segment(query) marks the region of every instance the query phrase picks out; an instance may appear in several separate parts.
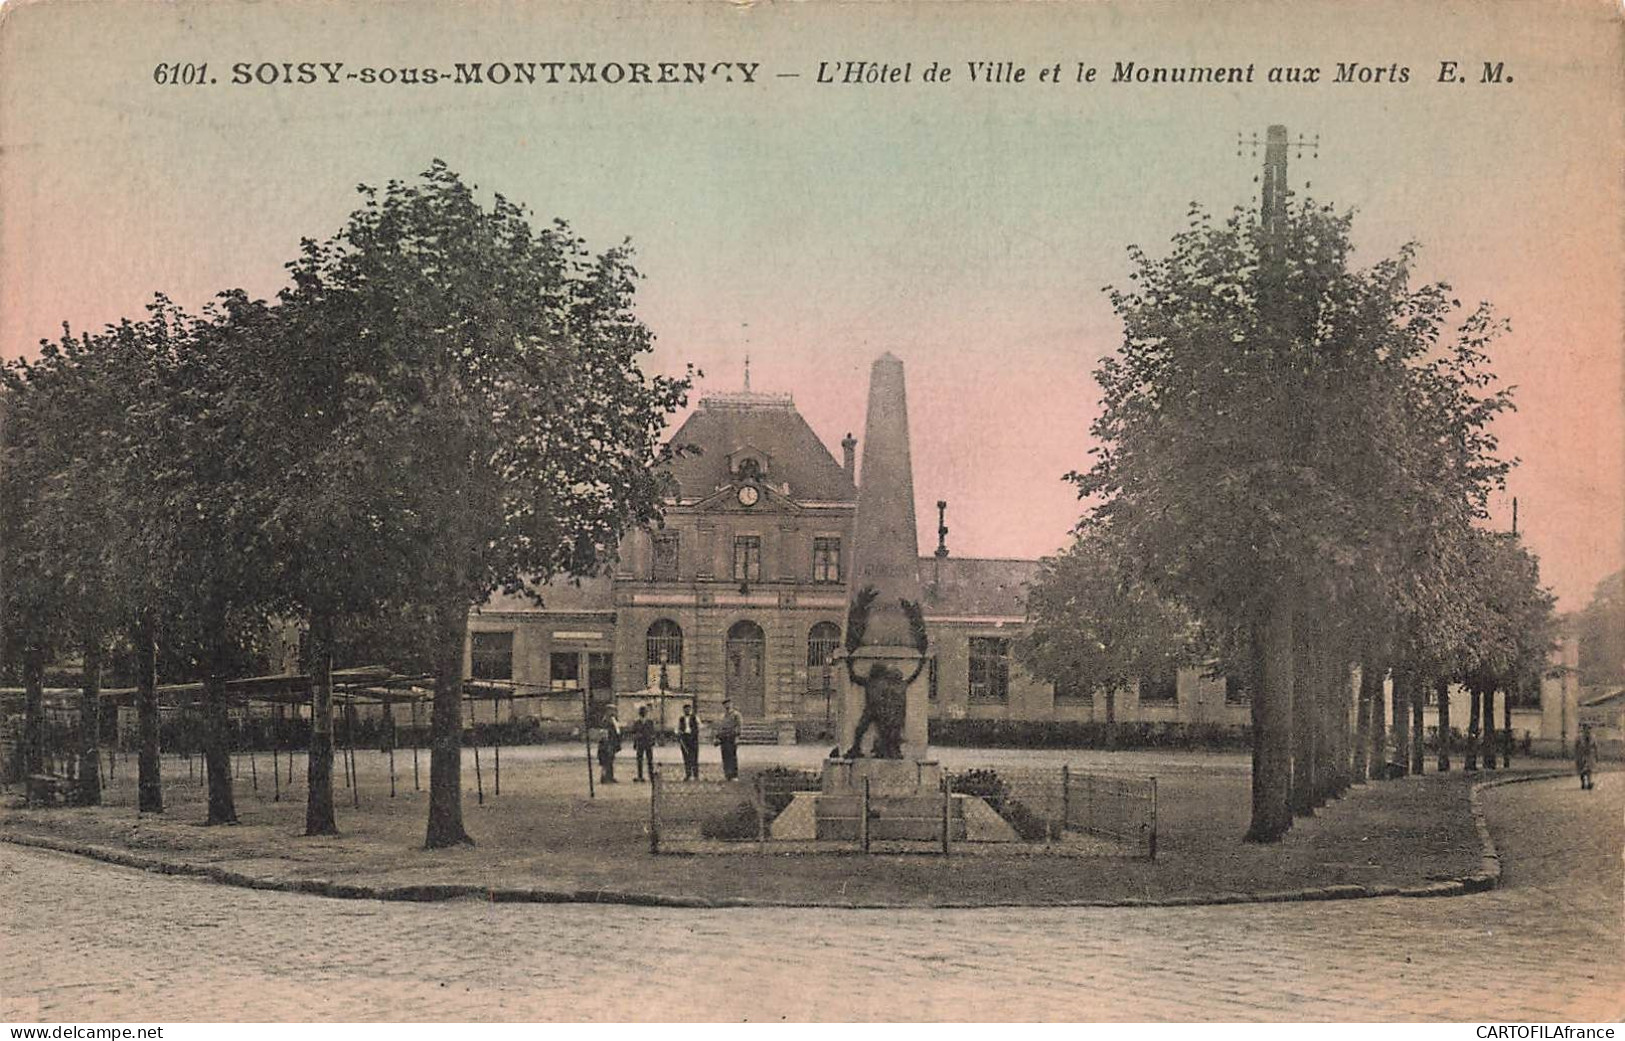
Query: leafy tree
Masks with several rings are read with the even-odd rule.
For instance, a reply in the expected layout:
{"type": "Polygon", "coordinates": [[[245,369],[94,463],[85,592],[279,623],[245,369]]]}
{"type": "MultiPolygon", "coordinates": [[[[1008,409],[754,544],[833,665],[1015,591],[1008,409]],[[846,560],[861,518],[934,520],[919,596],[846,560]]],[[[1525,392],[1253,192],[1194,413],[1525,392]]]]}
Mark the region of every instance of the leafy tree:
{"type": "Polygon", "coordinates": [[[208,779],[208,824],[233,823],[237,818],[231,780],[227,681],[242,667],[250,645],[286,597],[278,583],[261,494],[268,476],[264,446],[254,434],[265,428],[255,375],[267,364],[262,354],[276,345],[273,309],[239,291],[229,291],[195,319],[176,312],[165,317],[170,350],[154,381],[156,407],[148,418],[153,456],[159,463],[152,474],[148,540],[171,594],[163,604],[171,636],[193,641],[203,676],[204,755],[208,779]]]}
{"type": "Polygon", "coordinates": [[[1054,683],[1104,695],[1108,727],[1116,722],[1116,693],[1142,677],[1164,673],[1196,661],[1189,616],[1136,581],[1125,564],[1125,554],[1104,532],[1092,531],[1080,535],[1064,553],[1041,561],[1040,570],[1027,595],[1028,627],[1014,645],[1018,658],[1032,675],[1054,683]]]}
{"type": "Polygon", "coordinates": [[[1579,645],[1579,671],[1581,684],[1588,686],[1617,685],[1625,682],[1625,570],[1613,574],[1597,585],[1591,602],[1579,614],[1576,623],[1579,645]]]}
{"type": "Polygon", "coordinates": [[[435,678],[428,847],[471,842],[462,823],[460,792],[462,664],[468,612],[496,588],[516,592],[557,575],[589,574],[601,565],[627,528],[656,520],[662,499],[660,432],[685,399],[689,380],[644,376],[636,364],[652,337],[631,311],[636,274],[625,246],[594,256],[563,222],[535,231],[524,209],[499,196],[486,208],[456,174],[438,161],[416,182],[361,189],[365,201],[334,240],[308,249],[295,267],[296,292],[320,309],[324,343],[342,345],[336,371],[345,386],[334,436],[374,478],[364,483],[352,517],[387,518],[392,566],[430,616],[435,678]]]}
{"type": "MultiPolygon", "coordinates": [[[[1556,637],[1555,598],[1541,586],[1538,562],[1516,536],[1475,529],[1469,551],[1469,564],[1474,581],[1467,591],[1474,613],[1473,638],[1461,660],[1458,674],[1471,699],[1467,769],[1475,769],[1477,753],[1482,753],[1485,767],[1493,768],[1495,756],[1494,696],[1500,690],[1508,726],[1512,701],[1524,691],[1536,696],[1556,637]]],[[[1504,731],[1503,740],[1510,741],[1510,733],[1504,731]]]]}
{"type": "MultiPolygon", "coordinates": [[[[1455,304],[1445,286],[1410,287],[1411,249],[1362,271],[1350,264],[1352,218],[1312,204],[1289,208],[1280,194],[1260,217],[1241,211],[1220,225],[1197,209],[1162,260],[1131,247],[1134,288],[1111,295],[1124,327],[1124,344],[1096,370],[1104,394],[1095,465],[1073,476],[1082,497],[1094,499],[1094,517],[1136,548],[1137,576],[1160,595],[1181,603],[1250,662],[1239,671],[1254,677],[1255,804],[1248,838],[1270,842],[1290,827],[1291,818],[1340,785],[1348,699],[1347,664],[1358,657],[1355,625],[1326,623],[1379,599],[1403,605],[1409,584],[1426,585],[1425,575],[1405,577],[1396,559],[1437,548],[1408,530],[1412,502],[1460,495],[1458,484],[1434,493],[1429,483],[1441,466],[1406,412],[1425,391],[1429,360],[1445,336],[1455,304]]],[[[1483,416],[1452,416],[1468,457],[1479,459],[1483,416]]],[[[1456,341],[1473,341],[1486,318],[1480,313],[1456,329],[1456,341]]]]}
{"type": "Polygon", "coordinates": [[[54,575],[51,533],[40,521],[57,436],[45,379],[34,380],[28,367],[14,363],[3,368],[5,423],[4,459],[0,463],[0,545],[4,550],[4,574],[0,578],[0,615],[3,619],[5,673],[22,681],[24,691],[23,771],[30,776],[45,772],[45,740],[43,694],[45,669],[66,638],[63,629],[64,601],[54,575]]]}

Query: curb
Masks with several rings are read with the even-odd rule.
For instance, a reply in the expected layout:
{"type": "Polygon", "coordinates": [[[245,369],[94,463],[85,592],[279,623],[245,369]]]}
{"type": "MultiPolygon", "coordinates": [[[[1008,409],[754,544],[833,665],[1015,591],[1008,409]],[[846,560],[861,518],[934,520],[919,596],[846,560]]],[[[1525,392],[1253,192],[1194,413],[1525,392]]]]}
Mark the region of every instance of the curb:
{"type": "Polygon", "coordinates": [[[151,873],[188,877],[246,889],[303,894],[336,899],[423,903],[475,898],[494,903],[558,904],[579,903],[682,909],[777,908],[831,910],[959,910],[1009,908],[1147,908],[1307,902],[1394,897],[1419,898],[1460,896],[1494,889],[1501,883],[1501,862],[1482,808],[1481,792],[1499,786],[1565,777],[1568,772],[1555,770],[1483,781],[1469,788],[1469,810],[1483,849],[1478,873],[1407,887],[1347,883],[1294,890],[1255,893],[1242,892],[1140,899],[1062,901],[1040,904],[1005,902],[974,903],[939,900],[922,903],[776,901],[737,897],[721,898],[693,897],[592,889],[492,888],[478,885],[433,883],[380,887],[318,879],[281,879],[260,877],[217,867],[158,859],[117,850],[35,836],[0,835],[1,843],[68,854],[151,873]]]}
{"type": "Polygon", "coordinates": [[[1480,872],[1471,878],[1485,880],[1480,888],[1489,889],[1499,886],[1502,872],[1500,855],[1491,835],[1482,804],[1482,792],[1494,788],[1512,784],[1566,777],[1569,771],[1552,770],[1538,773],[1513,777],[1502,777],[1484,781],[1472,786],[1469,791],[1469,806],[1475,828],[1481,840],[1482,851],[1480,872]]]}

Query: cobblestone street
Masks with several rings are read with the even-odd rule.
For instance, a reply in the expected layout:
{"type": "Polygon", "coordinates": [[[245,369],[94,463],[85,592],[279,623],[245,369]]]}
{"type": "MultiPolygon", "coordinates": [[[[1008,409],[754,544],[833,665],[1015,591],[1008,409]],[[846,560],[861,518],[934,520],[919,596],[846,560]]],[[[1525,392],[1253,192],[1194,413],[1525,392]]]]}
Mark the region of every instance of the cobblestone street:
{"type": "Polygon", "coordinates": [[[127,870],[63,855],[0,845],[0,1018],[15,1021],[705,1019],[1066,1019],[1598,1020],[1625,1015],[1621,850],[1625,845],[1625,776],[1613,772],[1590,794],[1568,779],[1506,786],[1484,794],[1488,816],[1505,864],[1504,888],[1470,897],[1155,909],[917,911],[673,910],[588,905],[392,904],[248,891],[127,870]]]}

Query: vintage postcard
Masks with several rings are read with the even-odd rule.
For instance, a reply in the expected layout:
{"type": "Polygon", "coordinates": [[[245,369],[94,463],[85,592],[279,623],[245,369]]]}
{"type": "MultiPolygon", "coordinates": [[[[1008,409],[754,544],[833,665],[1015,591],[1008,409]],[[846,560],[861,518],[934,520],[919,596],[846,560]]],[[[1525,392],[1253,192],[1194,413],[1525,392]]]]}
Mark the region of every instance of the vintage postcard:
{"type": "Polygon", "coordinates": [[[1060,1021],[1480,1023],[1476,1037],[1601,1037],[1504,1026],[1611,1022],[1625,1015],[1625,774],[1625,13],[1606,0],[877,2],[16,1],[0,11],[0,1018],[19,1028],[203,1023],[1060,1021]]]}

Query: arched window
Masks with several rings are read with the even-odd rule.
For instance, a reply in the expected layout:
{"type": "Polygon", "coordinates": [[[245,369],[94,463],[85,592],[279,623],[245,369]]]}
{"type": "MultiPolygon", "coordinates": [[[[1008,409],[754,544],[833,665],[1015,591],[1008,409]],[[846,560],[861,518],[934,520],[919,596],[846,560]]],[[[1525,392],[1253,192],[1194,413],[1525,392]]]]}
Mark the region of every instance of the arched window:
{"type": "Polygon", "coordinates": [[[840,646],[841,629],[832,622],[824,621],[815,624],[809,630],[807,644],[807,687],[809,691],[824,691],[833,687],[833,673],[831,667],[832,658],[840,646]]]}
{"type": "Polygon", "coordinates": [[[823,621],[811,626],[808,636],[808,651],[807,664],[811,669],[829,664],[840,643],[841,633],[839,626],[827,621],[823,621]]]}
{"type": "Polygon", "coordinates": [[[660,619],[648,628],[646,641],[647,683],[650,688],[660,687],[662,666],[666,675],[665,685],[667,689],[682,689],[683,633],[677,623],[668,619],[660,619]]]}

